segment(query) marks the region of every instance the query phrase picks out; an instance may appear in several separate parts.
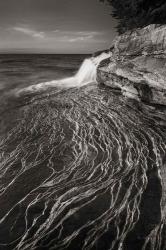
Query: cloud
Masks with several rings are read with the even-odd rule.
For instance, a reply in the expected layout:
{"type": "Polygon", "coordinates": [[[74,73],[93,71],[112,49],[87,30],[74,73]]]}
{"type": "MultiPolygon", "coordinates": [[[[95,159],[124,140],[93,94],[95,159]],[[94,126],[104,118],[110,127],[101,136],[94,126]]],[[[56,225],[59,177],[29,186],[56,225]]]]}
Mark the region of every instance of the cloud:
{"type": "Polygon", "coordinates": [[[64,40],[70,42],[87,41],[89,41],[95,39],[98,35],[99,37],[102,33],[103,32],[91,31],[66,31],[54,30],[53,33],[56,34],[56,38],[59,40],[64,41],[64,40]]]}
{"type": "Polygon", "coordinates": [[[74,42],[81,41],[85,41],[89,40],[93,38],[94,37],[90,35],[88,36],[80,36],[73,38],[69,39],[69,42],[74,42]]]}
{"type": "Polygon", "coordinates": [[[85,41],[90,40],[101,34],[100,32],[90,31],[79,31],[81,32],[77,32],[73,33],[73,38],[70,38],[69,41],[70,42],[85,41]]]}
{"type": "Polygon", "coordinates": [[[95,31],[73,31],[54,29],[56,30],[38,31],[29,27],[21,25],[19,26],[12,27],[12,30],[16,31],[21,33],[32,37],[35,38],[43,39],[44,37],[44,41],[52,41],[67,42],[71,43],[80,42],[95,42],[100,41],[103,34],[103,32],[95,31]]]}
{"type": "Polygon", "coordinates": [[[15,31],[20,32],[24,34],[28,35],[35,38],[45,38],[45,32],[40,32],[33,29],[32,29],[25,27],[21,27],[18,26],[11,28],[15,31]]]}

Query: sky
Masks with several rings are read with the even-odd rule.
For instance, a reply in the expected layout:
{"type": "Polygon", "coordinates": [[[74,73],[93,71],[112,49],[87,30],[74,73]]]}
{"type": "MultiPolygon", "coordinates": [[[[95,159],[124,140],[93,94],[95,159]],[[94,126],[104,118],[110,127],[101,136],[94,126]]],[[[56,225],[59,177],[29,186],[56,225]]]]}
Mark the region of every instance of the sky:
{"type": "Polygon", "coordinates": [[[107,6],[97,0],[0,0],[0,52],[3,53],[12,52],[21,53],[25,52],[30,53],[90,53],[110,47],[113,40],[116,34],[115,30],[116,22],[110,15],[111,11],[110,6],[107,6]]]}

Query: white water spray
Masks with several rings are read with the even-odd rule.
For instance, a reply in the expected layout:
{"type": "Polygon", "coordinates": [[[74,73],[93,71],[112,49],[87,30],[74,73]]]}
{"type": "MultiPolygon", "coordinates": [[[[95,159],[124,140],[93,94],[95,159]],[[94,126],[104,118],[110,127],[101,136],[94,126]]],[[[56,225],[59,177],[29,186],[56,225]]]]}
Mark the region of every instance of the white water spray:
{"type": "Polygon", "coordinates": [[[101,61],[105,59],[110,57],[110,54],[108,53],[103,53],[96,57],[92,57],[84,60],[80,68],[74,77],[71,77],[59,80],[55,80],[41,83],[24,88],[18,91],[17,90],[17,95],[28,92],[36,92],[38,91],[47,89],[49,87],[58,87],[62,88],[79,87],[86,85],[90,83],[95,83],[96,81],[97,66],[98,66],[101,61]]]}
{"type": "Polygon", "coordinates": [[[79,85],[86,84],[90,82],[95,82],[96,80],[96,71],[97,67],[96,66],[91,59],[85,59],[80,68],[78,72],[75,77],[77,82],[78,82],[79,85]]]}

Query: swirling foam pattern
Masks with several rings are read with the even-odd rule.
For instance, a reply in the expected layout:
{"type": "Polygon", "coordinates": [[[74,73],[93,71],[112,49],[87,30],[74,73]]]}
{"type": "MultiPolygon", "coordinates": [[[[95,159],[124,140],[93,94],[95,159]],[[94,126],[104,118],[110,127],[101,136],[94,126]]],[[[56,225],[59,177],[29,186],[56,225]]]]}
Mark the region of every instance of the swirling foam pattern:
{"type": "Polygon", "coordinates": [[[151,107],[138,105],[126,100],[105,87],[91,84],[80,88],[72,88],[58,91],[54,91],[31,97],[21,107],[17,107],[18,113],[15,117],[16,121],[8,131],[1,137],[0,152],[1,156],[0,183],[0,249],[5,250],[65,249],[74,250],[149,250],[162,250],[166,249],[165,199],[166,195],[166,173],[164,167],[166,163],[165,147],[166,143],[166,118],[163,111],[156,111],[151,107]]]}

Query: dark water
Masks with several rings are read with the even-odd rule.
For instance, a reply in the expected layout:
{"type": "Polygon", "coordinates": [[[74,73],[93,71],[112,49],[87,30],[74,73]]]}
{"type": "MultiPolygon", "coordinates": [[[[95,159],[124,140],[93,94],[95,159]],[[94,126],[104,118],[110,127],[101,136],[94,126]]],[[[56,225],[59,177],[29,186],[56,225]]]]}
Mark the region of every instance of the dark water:
{"type": "Polygon", "coordinates": [[[5,90],[3,89],[9,88],[9,89],[18,87],[23,86],[21,87],[26,87],[30,85],[55,79],[59,79],[73,75],[79,68],[80,64],[87,55],[34,55],[36,54],[30,55],[26,54],[26,55],[22,54],[18,55],[10,55],[0,55],[0,91],[5,90]]]}
{"type": "Polygon", "coordinates": [[[152,107],[126,99],[109,88],[92,83],[80,88],[59,89],[52,88],[42,92],[18,97],[14,96],[15,90],[45,81],[71,76],[77,71],[85,56],[41,56],[33,55],[23,56],[0,56],[1,105],[0,162],[0,249],[5,250],[14,249],[27,250],[31,249],[108,250],[142,250],[166,250],[165,200],[166,180],[165,168],[166,164],[166,122],[165,109],[152,107]]]}

